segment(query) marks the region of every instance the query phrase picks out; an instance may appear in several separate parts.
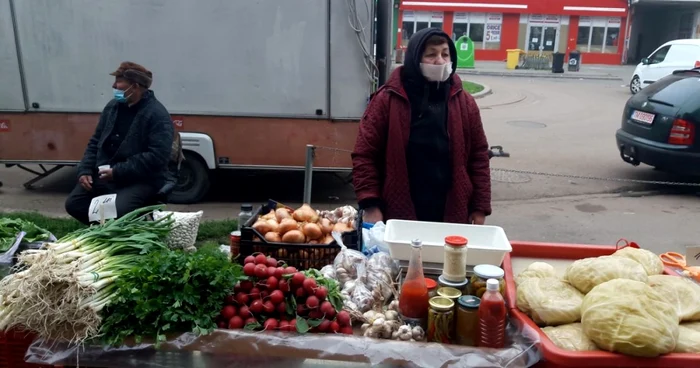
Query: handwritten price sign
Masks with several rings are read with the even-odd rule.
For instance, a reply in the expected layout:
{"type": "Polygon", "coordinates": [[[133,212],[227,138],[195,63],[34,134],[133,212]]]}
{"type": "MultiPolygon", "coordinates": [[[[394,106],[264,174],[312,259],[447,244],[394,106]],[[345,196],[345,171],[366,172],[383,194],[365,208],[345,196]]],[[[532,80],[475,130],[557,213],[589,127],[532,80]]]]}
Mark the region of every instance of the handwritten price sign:
{"type": "Polygon", "coordinates": [[[101,222],[104,218],[104,220],[117,218],[116,201],[117,194],[109,194],[107,195],[99,196],[94,198],[91,203],[88,211],[89,217],[89,222],[101,222]]]}
{"type": "Polygon", "coordinates": [[[686,248],[686,263],[688,267],[696,267],[700,266],[700,246],[689,246],[687,247],[686,248]]]}

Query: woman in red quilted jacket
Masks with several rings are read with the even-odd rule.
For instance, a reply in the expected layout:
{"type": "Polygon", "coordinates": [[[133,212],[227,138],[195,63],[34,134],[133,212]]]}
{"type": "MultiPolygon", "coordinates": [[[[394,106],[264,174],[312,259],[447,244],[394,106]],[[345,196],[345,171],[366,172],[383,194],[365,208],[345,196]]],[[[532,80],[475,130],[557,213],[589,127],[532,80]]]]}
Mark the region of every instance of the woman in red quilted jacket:
{"type": "Polygon", "coordinates": [[[478,107],[473,97],[463,90],[461,80],[456,74],[456,48],[450,37],[439,29],[429,28],[415,33],[410,39],[403,66],[394,70],[386,84],[375,93],[360,123],[359,132],[353,154],[353,182],[360,207],[365,210],[365,223],[398,219],[440,222],[484,224],[485,217],[491,214],[491,189],[488,147],[478,107]]]}

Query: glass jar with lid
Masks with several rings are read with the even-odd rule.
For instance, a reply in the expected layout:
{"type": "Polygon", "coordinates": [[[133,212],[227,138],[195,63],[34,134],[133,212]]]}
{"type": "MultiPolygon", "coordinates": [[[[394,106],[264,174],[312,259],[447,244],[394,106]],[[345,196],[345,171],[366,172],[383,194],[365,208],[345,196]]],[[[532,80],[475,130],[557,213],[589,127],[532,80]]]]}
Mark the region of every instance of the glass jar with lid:
{"type": "Polygon", "coordinates": [[[429,297],[431,298],[435,296],[437,296],[438,283],[434,280],[430,278],[426,277],[425,279],[426,285],[428,289],[429,297]]]}
{"type": "Polygon", "coordinates": [[[449,236],[444,239],[444,256],[442,277],[446,280],[452,282],[463,282],[466,278],[467,250],[468,239],[460,236],[449,236]]]}
{"type": "Polygon", "coordinates": [[[466,295],[459,298],[456,315],[455,342],[460,345],[471,346],[476,346],[477,340],[477,335],[479,323],[478,311],[480,303],[480,298],[470,295],[466,295]]]}
{"type": "Polygon", "coordinates": [[[446,297],[437,296],[430,299],[429,303],[428,326],[426,337],[428,342],[436,342],[446,344],[452,343],[454,334],[454,302],[446,297]]]}
{"type": "Polygon", "coordinates": [[[504,295],[505,287],[504,274],[505,274],[503,269],[497,266],[485,264],[474,266],[472,278],[470,280],[469,294],[481,298],[485,292],[488,279],[496,279],[499,283],[499,290],[502,295],[504,295]]]}
{"type": "Polygon", "coordinates": [[[438,279],[438,288],[445,287],[451,287],[461,291],[463,295],[469,294],[469,279],[465,279],[463,282],[457,283],[446,280],[441,276],[438,279]]]}
{"type": "Polygon", "coordinates": [[[437,290],[437,296],[439,296],[447,298],[451,300],[456,307],[458,299],[462,296],[462,292],[460,290],[450,287],[442,287],[438,289],[437,290]]]}

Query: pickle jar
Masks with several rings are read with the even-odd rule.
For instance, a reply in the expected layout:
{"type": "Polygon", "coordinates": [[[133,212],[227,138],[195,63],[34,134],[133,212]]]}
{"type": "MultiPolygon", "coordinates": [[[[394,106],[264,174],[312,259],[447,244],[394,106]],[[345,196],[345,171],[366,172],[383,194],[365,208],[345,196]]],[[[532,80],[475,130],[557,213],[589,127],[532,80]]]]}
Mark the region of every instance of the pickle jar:
{"type": "Polygon", "coordinates": [[[502,295],[504,295],[505,288],[504,271],[501,267],[485,264],[481,265],[478,265],[473,268],[473,274],[470,280],[470,290],[469,294],[481,298],[486,290],[486,283],[488,279],[496,279],[499,283],[499,290],[502,295]]]}
{"type": "Polygon", "coordinates": [[[444,297],[450,299],[456,307],[459,297],[461,297],[463,293],[459,290],[451,287],[442,287],[438,289],[437,290],[437,296],[444,297]]]}
{"type": "Polygon", "coordinates": [[[477,341],[476,341],[479,324],[478,310],[480,305],[480,298],[470,295],[466,295],[459,298],[457,307],[455,327],[455,343],[467,346],[476,346],[477,341]]]}
{"type": "Polygon", "coordinates": [[[462,282],[457,282],[459,283],[449,281],[447,280],[442,276],[441,275],[438,279],[438,288],[445,287],[449,287],[454,288],[460,291],[463,295],[468,294],[469,294],[469,280],[467,279],[462,282]]]}
{"type": "Polygon", "coordinates": [[[454,334],[454,309],[455,303],[451,300],[447,298],[438,296],[429,299],[428,327],[426,336],[428,342],[435,342],[444,344],[448,344],[452,343],[454,334]]]}
{"type": "Polygon", "coordinates": [[[426,285],[428,289],[429,297],[431,298],[435,296],[437,296],[438,283],[434,280],[426,277],[425,279],[426,285]]]}

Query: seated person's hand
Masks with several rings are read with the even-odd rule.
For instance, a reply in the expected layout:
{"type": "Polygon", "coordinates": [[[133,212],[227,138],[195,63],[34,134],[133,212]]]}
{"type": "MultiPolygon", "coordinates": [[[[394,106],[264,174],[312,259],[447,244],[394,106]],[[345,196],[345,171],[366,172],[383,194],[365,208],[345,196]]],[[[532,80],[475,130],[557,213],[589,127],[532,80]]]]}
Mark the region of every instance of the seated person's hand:
{"type": "Polygon", "coordinates": [[[90,191],[92,188],[92,177],[89,175],[83,175],[79,177],[78,181],[79,183],[85,190],[90,191]]]}
{"type": "Polygon", "coordinates": [[[113,173],[112,168],[107,168],[109,169],[101,169],[99,172],[99,178],[105,180],[111,181],[113,177],[112,174],[113,173]]]}

